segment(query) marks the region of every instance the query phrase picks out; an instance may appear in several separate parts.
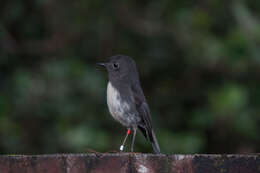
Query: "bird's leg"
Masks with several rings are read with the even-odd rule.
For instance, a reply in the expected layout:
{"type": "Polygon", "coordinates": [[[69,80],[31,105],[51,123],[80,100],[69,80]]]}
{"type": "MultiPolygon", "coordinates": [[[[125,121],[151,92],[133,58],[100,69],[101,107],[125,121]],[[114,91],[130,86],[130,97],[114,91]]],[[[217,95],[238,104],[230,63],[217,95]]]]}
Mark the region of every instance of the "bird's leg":
{"type": "Polygon", "coordinates": [[[135,141],[136,131],[137,130],[135,126],[133,129],[133,134],[131,148],[131,152],[133,152],[134,145],[135,141]]]}
{"type": "Polygon", "coordinates": [[[125,143],[131,131],[130,132],[130,128],[128,128],[127,131],[127,133],[125,137],[121,146],[120,147],[120,151],[123,151],[125,143]]]}

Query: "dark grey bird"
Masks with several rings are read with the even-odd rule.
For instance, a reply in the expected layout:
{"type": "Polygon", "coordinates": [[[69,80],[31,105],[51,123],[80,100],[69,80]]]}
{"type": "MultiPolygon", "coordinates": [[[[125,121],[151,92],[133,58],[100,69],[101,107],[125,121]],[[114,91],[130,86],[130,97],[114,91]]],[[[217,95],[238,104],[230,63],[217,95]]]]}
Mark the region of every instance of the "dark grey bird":
{"type": "Polygon", "coordinates": [[[160,154],[160,148],[158,143],[154,132],[152,126],[150,111],[141,87],[138,73],[135,62],[131,57],[123,55],[117,55],[109,58],[109,62],[103,63],[98,63],[106,68],[108,72],[108,76],[109,80],[107,88],[107,102],[109,110],[113,118],[118,121],[124,126],[127,127],[127,133],[122,145],[121,144],[120,150],[122,151],[124,147],[127,138],[130,133],[130,130],[132,130],[133,134],[131,146],[131,152],[133,152],[134,145],[136,133],[136,130],[139,129],[145,137],[148,140],[152,143],[153,149],[155,153],[160,154]]]}

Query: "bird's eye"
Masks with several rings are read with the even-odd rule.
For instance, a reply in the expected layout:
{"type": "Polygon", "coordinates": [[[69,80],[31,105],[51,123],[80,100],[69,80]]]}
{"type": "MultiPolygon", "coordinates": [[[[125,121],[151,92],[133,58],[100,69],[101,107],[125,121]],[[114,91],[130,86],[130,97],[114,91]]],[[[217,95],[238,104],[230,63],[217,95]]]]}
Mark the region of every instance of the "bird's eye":
{"type": "Polygon", "coordinates": [[[113,68],[115,69],[119,69],[119,63],[113,63],[113,68]]]}

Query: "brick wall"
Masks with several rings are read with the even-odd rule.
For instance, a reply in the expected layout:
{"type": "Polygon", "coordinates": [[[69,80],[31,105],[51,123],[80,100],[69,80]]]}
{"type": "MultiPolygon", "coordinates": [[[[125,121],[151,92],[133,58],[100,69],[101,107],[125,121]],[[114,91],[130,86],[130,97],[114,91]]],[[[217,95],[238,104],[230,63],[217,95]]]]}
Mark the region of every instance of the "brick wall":
{"type": "Polygon", "coordinates": [[[260,154],[244,155],[155,155],[151,154],[125,153],[121,154],[66,154],[44,155],[26,156],[22,155],[14,156],[0,156],[0,173],[91,173],[153,173],[157,172],[162,173],[260,173],[260,154]]]}

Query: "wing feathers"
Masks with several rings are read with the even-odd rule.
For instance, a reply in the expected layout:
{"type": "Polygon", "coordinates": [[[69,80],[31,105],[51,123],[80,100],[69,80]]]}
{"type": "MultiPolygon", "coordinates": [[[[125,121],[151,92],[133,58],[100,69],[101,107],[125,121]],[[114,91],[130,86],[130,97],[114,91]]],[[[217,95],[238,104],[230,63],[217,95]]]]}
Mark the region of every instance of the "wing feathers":
{"type": "Polygon", "coordinates": [[[155,153],[159,154],[160,152],[160,148],[157,141],[155,134],[153,131],[152,127],[150,111],[149,112],[149,107],[146,101],[142,90],[139,83],[138,83],[132,87],[132,91],[134,96],[134,101],[136,105],[136,108],[140,116],[141,116],[142,122],[138,127],[146,138],[150,140],[154,149],[155,153]]]}

